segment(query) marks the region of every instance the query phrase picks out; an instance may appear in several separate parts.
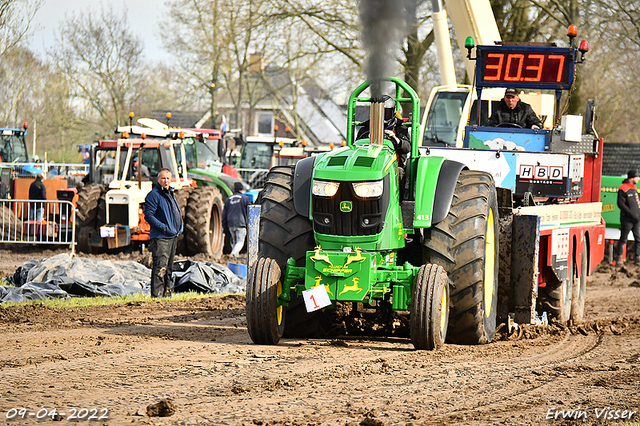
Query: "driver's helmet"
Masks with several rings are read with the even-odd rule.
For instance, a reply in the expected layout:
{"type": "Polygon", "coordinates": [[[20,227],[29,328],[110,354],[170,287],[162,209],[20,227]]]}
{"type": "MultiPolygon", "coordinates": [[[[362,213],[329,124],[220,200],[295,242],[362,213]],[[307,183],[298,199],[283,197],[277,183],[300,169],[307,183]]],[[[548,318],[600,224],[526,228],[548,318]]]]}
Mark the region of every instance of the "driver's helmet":
{"type": "Polygon", "coordinates": [[[394,99],[387,95],[384,95],[382,99],[384,103],[384,125],[385,129],[391,129],[395,126],[396,122],[396,103],[394,99]]]}

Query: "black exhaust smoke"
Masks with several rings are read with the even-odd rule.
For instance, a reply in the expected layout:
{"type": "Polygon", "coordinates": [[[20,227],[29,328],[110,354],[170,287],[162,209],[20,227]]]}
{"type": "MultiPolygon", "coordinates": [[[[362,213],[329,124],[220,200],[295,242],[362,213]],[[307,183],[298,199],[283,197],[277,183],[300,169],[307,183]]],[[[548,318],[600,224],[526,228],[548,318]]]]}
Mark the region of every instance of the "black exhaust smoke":
{"type": "Polygon", "coordinates": [[[384,133],[384,114],[382,77],[396,74],[395,69],[397,62],[396,54],[400,51],[404,35],[408,34],[414,24],[418,0],[359,0],[359,13],[362,26],[362,36],[363,46],[367,54],[365,61],[365,72],[369,81],[372,100],[370,107],[370,142],[376,144],[382,144],[384,133]]]}
{"type": "Polygon", "coordinates": [[[382,94],[381,77],[388,76],[396,74],[397,54],[400,50],[404,36],[408,34],[414,24],[417,5],[420,0],[359,0],[359,12],[362,29],[362,38],[363,46],[367,54],[364,65],[367,78],[371,86],[371,95],[374,100],[381,100],[382,94]]]}

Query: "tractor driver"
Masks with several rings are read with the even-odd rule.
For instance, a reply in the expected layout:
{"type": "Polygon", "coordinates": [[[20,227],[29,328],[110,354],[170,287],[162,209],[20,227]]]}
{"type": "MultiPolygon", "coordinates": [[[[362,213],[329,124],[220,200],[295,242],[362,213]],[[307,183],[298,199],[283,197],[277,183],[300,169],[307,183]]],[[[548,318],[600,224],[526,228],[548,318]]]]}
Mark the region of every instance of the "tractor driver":
{"type": "MultiPolygon", "coordinates": [[[[391,141],[398,156],[399,179],[402,183],[404,177],[408,155],[411,150],[411,146],[408,129],[403,124],[402,116],[397,112],[395,100],[387,95],[383,95],[384,105],[384,137],[391,141]]],[[[367,120],[362,123],[362,126],[358,132],[356,139],[368,138],[370,134],[370,120],[367,120]]]]}
{"type": "Polygon", "coordinates": [[[133,174],[136,179],[138,176],[138,169],[140,169],[141,176],[142,180],[149,180],[150,178],[150,173],[148,167],[143,164],[140,164],[136,155],[133,159],[133,174]]]}
{"type": "Polygon", "coordinates": [[[530,129],[538,129],[542,127],[542,123],[530,105],[520,100],[518,90],[514,88],[506,88],[504,97],[493,111],[489,121],[489,126],[508,127],[516,127],[530,129]]]}

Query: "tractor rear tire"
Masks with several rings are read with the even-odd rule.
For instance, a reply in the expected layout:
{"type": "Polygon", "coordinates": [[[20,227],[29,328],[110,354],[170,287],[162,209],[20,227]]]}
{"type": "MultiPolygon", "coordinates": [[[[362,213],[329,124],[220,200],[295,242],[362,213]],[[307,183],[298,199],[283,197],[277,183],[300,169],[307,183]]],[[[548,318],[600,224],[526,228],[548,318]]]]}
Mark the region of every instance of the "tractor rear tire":
{"type": "Polygon", "coordinates": [[[562,323],[567,323],[571,316],[573,290],[574,280],[574,262],[572,258],[569,267],[569,273],[567,279],[553,283],[548,283],[545,287],[541,287],[539,296],[541,301],[542,311],[548,312],[549,316],[562,323]]]}
{"type": "Polygon", "coordinates": [[[247,327],[251,340],[256,344],[276,345],[284,334],[285,307],[277,304],[277,300],[283,290],[283,286],[281,278],[281,271],[276,261],[268,258],[259,258],[252,270],[247,285],[246,304],[247,327]]]}
{"type": "MultiPolygon", "coordinates": [[[[305,266],[306,258],[306,252],[313,249],[315,240],[313,234],[312,223],[308,218],[298,214],[294,208],[293,193],[293,186],[294,168],[289,166],[279,166],[272,168],[269,172],[262,192],[258,254],[258,258],[269,258],[275,260],[282,272],[286,272],[286,263],[289,258],[294,258],[297,267],[305,266]]],[[[286,309],[286,317],[284,333],[284,337],[309,337],[315,335],[320,329],[320,323],[321,311],[307,313],[305,307],[303,299],[293,291],[289,305],[286,309]]]]}
{"type": "Polygon", "coordinates": [[[105,189],[102,185],[92,184],[85,187],[79,192],[76,207],[76,233],[77,249],[79,252],[92,253],[93,250],[89,243],[91,231],[97,229],[97,225],[100,202],[104,202],[103,194],[105,189]]]}
{"type": "MultiPolygon", "coordinates": [[[[175,197],[181,212],[181,215],[184,225],[186,216],[186,207],[190,196],[194,188],[189,186],[186,186],[175,192],[175,197]]],[[[184,239],[185,231],[177,237],[176,244],[176,252],[182,254],[187,255],[186,248],[185,237],[184,239]]]]}
{"type": "Polygon", "coordinates": [[[548,312],[551,317],[562,323],[566,323],[570,318],[571,310],[572,286],[572,282],[569,276],[567,279],[555,284],[540,288],[543,310],[548,312]]]}
{"type": "Polygon", "coordinates": [[[93,228],[89,227],[84,227],[82,228],[78,228],[76,233],[76,237],[77,243],[76,248],[78,252],[91,253],[91,247],[89,244],[90,234],[93,228]]]}
{"type": "Polygon", "coordinates": [[[104,189],[101,185],[93,184],[85,187],[79,192],[76,211],[76,225],[81,228],[93,223],[96,218],[99,199],[100,199],[104,189]]]}
{"type": "Polygon", "coordinates": [[[222,197],[218,187],[208,186],[194,189],[189,198],[186,206],[185,227],[185,238],[188,250],[192,254],[203,253],[217,260],[222,255],[223,241],[222,215],[223,205],[222,197]]]}
{"type": "Polygon", "coordinates": [[[482,344],[490,342],[495,334],[497,318],[499,241],[498,236],[498,211],[497,198],[494,180],[488,172],[464,170],[459,175],[451,206],[446,219],[426,230],[424,244],[424,263],[440,264],[446,271],[451,283],[450,293],[451,307],[449,322],[448,338],[453,342],[461,344],[482,344]]]}
{"type": "Polygon", "coordinates": [[[580,270],[580,276],[578,279],[577,274],[578,267],[575,259],[572,263],[572,284],[571,314],[571,319],[574,323],[578,323],[583,320],[586,295],[586,283],[588,271],[588,250],[586,236],[583,240],[581,261],[580,270]]]}
{"type": "Polygon", "coordinates": [[[410,335],[414,347],[419,350],[431,350],[441,348],[445,341],[447,332],[449,311],[449,284],[447,275],[442,266],[428,264],[420,267],[414,282],[410,318],[410,335]]]}

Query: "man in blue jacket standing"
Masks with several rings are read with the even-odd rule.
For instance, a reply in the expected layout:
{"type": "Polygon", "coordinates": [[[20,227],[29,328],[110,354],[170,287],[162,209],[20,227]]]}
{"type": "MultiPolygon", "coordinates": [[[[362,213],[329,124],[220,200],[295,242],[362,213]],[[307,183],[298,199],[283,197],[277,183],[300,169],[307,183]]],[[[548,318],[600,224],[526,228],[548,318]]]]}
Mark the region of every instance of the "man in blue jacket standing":
{"type": "Polygon", "coordinates": [[[174,189],[170,187],[172,175],[170,169],[164,168],[159,171],[157,178],[158,183],[146,197],[144,210],[145,218],[150,226],[150,248],[152,255],[151,297],[170,297],[172,290],[172,269],[176,247],[177,236],[183,232],[183,222],[179,206],[174,195],[174,189]]]}
{"type": "Polygon", "coordinates": [[[233,256],[238,257],[244,245],[245,239],[247,232],[247,208],[251,203],[250,198],[242,193],[244,188],[242,182],[235,182],[233,195],[229,196],[225,202],[222,214],[222,220],[223,228],[228,229],[231,236],[231,240],[232,250],[230,254],[233,256]]]}

